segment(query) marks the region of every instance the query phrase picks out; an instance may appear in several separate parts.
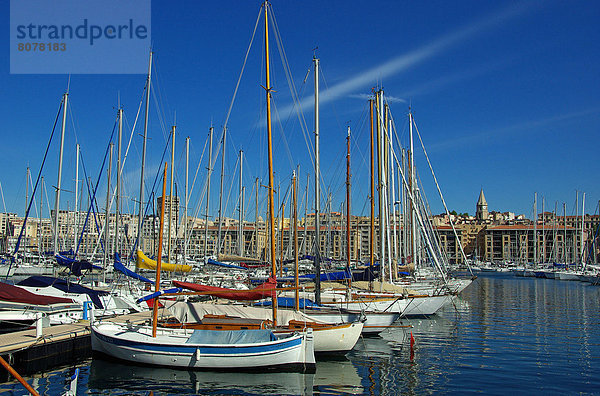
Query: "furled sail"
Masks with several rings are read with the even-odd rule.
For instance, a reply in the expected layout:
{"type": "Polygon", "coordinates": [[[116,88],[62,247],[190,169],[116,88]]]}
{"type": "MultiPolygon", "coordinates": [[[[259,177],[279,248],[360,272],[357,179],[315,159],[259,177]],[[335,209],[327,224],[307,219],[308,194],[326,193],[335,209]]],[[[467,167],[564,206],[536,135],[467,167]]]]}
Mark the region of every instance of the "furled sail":
{"type": "MultiPolygon", "coordinates": [[[[157,266],[156,260],[149,259],[139,248],[136,253],[137,253],[137,268],[142,269],[156,270],[157,266]]],[[[181,264],[174,264],[165,262],[161,262],[161,270],[168,272],[190,272],[193,266],[181,264]]]]}
{"type": "Polygon", "coordinates": [[[270,277],[269,280],[253,289],[247,290],[237,290],[193,283],[177,281],[173,281],[173,284],[178,287],[199,292],[207,292],[207,294],[217,297],[231,300],[244,301],[258,300],[273,296],[276,288],[276,280],[270,277]]]}

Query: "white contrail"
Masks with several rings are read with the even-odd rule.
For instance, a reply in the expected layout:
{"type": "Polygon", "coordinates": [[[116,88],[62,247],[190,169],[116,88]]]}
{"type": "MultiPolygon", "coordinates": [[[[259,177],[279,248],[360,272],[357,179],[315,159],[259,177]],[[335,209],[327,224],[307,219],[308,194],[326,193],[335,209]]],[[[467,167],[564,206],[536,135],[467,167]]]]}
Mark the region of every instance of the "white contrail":
{"type": "MultiPolygon", "coordinates": [[[[522,15],[535,5],[531,4],[520,4],[506,8],[483,20],[465,27],[455,32],[445,35],[418,49],[390,60],[376,67],[370,69],[332,87],[321,93],[320,100],[321,104],[331,101],[361,88],[372,86],[376,81],[381,80],[405,70],[438,54],[461,42],[496,26],[506,21],[522,15]]],[[[301,110],[313,106],[313,100],[310,96],[300,102],[301,110]]],[[[289,105],[279,112],[286,115],[291,109],[293,105],[289,105]]]]}

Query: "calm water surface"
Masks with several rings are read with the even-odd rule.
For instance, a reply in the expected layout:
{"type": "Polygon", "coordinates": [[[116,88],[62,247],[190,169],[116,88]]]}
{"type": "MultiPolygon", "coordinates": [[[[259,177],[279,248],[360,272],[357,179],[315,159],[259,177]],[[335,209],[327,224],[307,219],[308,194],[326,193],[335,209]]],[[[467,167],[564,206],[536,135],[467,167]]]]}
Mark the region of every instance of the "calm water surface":
{"type": "MultiPolygon", "coordinates": [[[[433,319],[405,320],[400,325],[412,325],[411,329],[399,327],[385,332],[379,337],[362,339],[352,352],[343,357],[318,361],[316,374],[291,373],[251,374],[199,372],[138,367],[95,359],[78,364],[81,370],[77,394],[105,395],[147,394],[152,391],[156,394],[238,394],[243,395],[266,394],[370,394],[374,395],[483,393],[488,394],[600,394],[600,287],[574,282],[529,278],[515,278],[509,275],[483,275],[462,294],[453,306],[448,306],[433,319]],[[409,344],[411,330],[416,341],[412,355],[409,344]]],[[[73,366],[27,378],[41,394],[56,395],[67,390],[73,366]]],[[[26,394],[19,384],[0,384],[2,394],[26,394]]]]}

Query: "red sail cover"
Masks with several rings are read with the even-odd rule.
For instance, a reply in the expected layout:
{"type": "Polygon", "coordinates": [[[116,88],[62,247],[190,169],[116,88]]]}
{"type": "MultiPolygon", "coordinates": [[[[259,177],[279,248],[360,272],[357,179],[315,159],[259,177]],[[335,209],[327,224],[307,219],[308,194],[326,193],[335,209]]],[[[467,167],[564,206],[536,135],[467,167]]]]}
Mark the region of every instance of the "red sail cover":
{"type": "Polygon", "coordinates": [[[240,301],[259,300],[264,298],[271,297],[274,295],[276,287],[276,280],[270,277],[269,280],[253,289],[249,290],[241,290],[231,289],[185,282],[177,281],[173,281],[173,284],[178,287],[199,292],[207,292],[207,294],[212,295],[216,297],[240,301]]]}
{"type": "Polygon", "coordinates": [[[65,298],[56,297],[39,295],[30,292],[22,288],[5,283],[0,282],[0,300],[21,303],[40,305],[47,305],[61,303],[73,303],[73,300],[65,298]]]}

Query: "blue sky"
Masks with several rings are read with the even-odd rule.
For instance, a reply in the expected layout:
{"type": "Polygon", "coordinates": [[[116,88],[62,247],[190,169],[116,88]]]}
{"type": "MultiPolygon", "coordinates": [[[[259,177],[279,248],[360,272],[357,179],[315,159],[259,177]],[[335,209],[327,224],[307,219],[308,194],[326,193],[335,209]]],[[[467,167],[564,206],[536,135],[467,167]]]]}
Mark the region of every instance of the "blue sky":
{"type": "MultiPolygon", "coordinates": [[[[364,213],[369,182],[368,159],[367,95],[378,85],[384,87],[402,142],[407,140],[407,115],[409,103],[450,209],[473,213],[480,188],[484,189],[490,210],[532,214],[533,194],[538,191],[539,211],[543,196],[550,210],[566,201],[568,214],[574,213],[575,191],[586,192],[586,212],[594,212],[600,197],[598,149],[600,142],[600,43],[600,5],[590,1],[506,2],[462,1],[458,2],[336,1],[274,1],[273,8],[293,80],[312,140],[312,72],[303,83],[315,49],[322,65],[321,90],[321,150],[323,183],[333,194],[333,209],[339,209],[343,199],[346,125],[353,130],[353,213],[364,213]]],[[[155,55],[148,147],[147,176],[151,185],[158,168],[166,134],[176,117],[176,170],[180,196],[184,187],[184,138],[190,136],[190,180],[197,169],[211,123],[219,137],[260,8],[260,1],[152,2],[152,39],[155,55]]],[[[35,181],[68,75],[11,75],[9,71],[9,2],[2,2],[4,62],[0,63],[1,111],[4,132],[0,157],[1,181],[7,211],[24,214],[26,166],[30,166],[35,181]]],[[[74,190],[75,141],[80,143],[88,176],[96,179],[114,122],[118,96],[126,114],[124,142],[128,140],[142,95],[144,75],[71,75],[69,124],[66,137],[63,189],[74,190]]],[[[245,150],[244,173],[250,220],[254,217],[254,200],[249,198],[256,176],[266,185],[266,151],[264,119],[264,72],[262,23],[256,34],[229,122],[225,193],[230,198],[225,214],[236,216],[233,208],[237,195],[236,155],[240,147],[245,150]]],[[[275,171],[284,191],[294,166],[300,165],[300,196],[303,192],[307,173],[312,172],[307,145],[294,110],[282,60],[272,40],[272,80],[276,110],[274,126],[275,171]]],[[[125,170],[126,206],[133,214],[138,193],[141,146],[141,122],[137,125],[125,170]]],[[[433,213],[443,212],[422,153],[415,158],[433,213]]],[[[43,172],[52,206],[57,175],[58,139],[54,140],[43,172]]],[[[195,211],[206,172],[206,160],[202,161],[189,210],[195,211]]],[[[211,212],[215,212],[220,162],[218,158],[212,184],[211,212]]],[[[74,194],[65,191],[60,208],[73,207],[74,194]]],[[[99,205],[104,207],[106,176],[102,176],[99,205]]]]}

